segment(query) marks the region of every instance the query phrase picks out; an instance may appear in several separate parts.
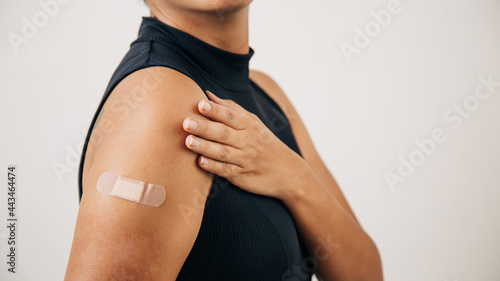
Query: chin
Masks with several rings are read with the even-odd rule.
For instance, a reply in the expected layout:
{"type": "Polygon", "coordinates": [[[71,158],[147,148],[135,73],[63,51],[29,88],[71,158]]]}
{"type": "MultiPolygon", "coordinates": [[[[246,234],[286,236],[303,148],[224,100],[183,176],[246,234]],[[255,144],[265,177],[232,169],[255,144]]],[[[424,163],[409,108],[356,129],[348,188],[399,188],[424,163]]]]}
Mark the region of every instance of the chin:
{"type": "Polygon", "coordinates": [[[157,1],[160,5],[163,4],[171,5],[185,10],[197,11],[202,12],[219,11],[241,9],[246,8],[253,0],[148,0],[151,1],[157,1]]]}
{"type": "Polygon", "coordinates": [[[252,0],[212,0],[207,2],[210,4],[206,4],[206,0],[204,6],[208,6],[209,11],[210,10],[228,10],[245,8],[251,4],[252,0]]]}

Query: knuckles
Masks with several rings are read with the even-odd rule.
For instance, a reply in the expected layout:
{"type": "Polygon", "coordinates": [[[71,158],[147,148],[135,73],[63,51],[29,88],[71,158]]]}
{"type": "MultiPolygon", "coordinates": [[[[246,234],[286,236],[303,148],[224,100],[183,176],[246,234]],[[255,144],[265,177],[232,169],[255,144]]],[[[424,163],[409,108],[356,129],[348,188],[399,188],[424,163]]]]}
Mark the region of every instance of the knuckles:
{"type": "Polygon", "coordinates": [[[221,160],[225,160],[228,159],[229,153],[230,153],[228,147],[224,146],[221,146],[220,158],[221,160]]]}
{"type": "Polygon", "coordinates": [[[227,110],[226,115],[226,120],[227,124],[231,124],[233,121],[235,117],[233,112],[231,110],[227,110]]]}
{"type": "Polygon", "coordinates": [[[229,139],[231,134],[229,128],[225,126],[222,126],[222,128],[220,134],[220,139],[223,141],[225,141],[229,139]]]}
{"type": "Polygon", "coordinates": [[[229,175],[227,176],[231,175],[233,169],[232,168],[230,164],[228,163],[222,163],[222,171],[223,175],[229,175]]]}
{"type": "Polygon", "coordinates": [[[249,113],[251,118],[256,121],[261,121],[259,117],[255,114],[253,113],[249,113]]]}

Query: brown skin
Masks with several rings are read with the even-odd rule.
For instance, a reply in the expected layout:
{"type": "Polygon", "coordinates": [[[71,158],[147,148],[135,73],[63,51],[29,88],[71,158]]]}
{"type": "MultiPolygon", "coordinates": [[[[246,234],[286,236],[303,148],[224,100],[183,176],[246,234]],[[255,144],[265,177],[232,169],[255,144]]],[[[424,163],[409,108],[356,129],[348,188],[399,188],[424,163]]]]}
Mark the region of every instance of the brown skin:
{"type": "Polygon", "coordinates": [[[184,147],[184,140],[188,134],[183,132],[181,124],[186,115],[205,119],[197,112],[196,105],[205,95],[194,81],[174,70],[160,67],[155,67],[137,71],[124,79],[111,94],[107,101],[102,115],[91,137],[84,165],[83,182],[83,193],[65,280],[175,280],[193,245],[201,224],[204,203],[211,187],[213,176],[199,168],[196,163],[196,155],[184,147]],[[105,170],[131,178],[163,186],[166,190],[166,201],[159,207],[147,206],[100,193],[95,189],[98,176],[105,170]],[[143,99],[134,99],[134,88],[144,86],[149,89],[143,99]],[[117,111],[127,104],[133,109],[127,111],[117,111]],[[98,132],[105,136],[98,142],[98,132]],[[156,81],[150,77],[161,77],[161,81],[156,81]],[[185,211],[187,205],[190,212],[185,211]]]}
{"type": "Polygon", "coordinates": [[[303,158],[283,144],[258,118],[230,100],[223,100],[210,93],[212,101],[207,101],[211,106],[210,112],[203,111],[204,102],[200,101],[198,108],[199,112],[211,120],[207,121],[189,117],[185,119],[184,129],[201,143],[197,148],[190,146],[190,135],[186,139],[186,146],[195,152],[201,154],[198,162],[201,168],[226,178],[241,188],[247,191],[277,198],[281,200],[291,212],[302,236],[305,239],[310,256],[316,258],[317,266],[316,274],[320,280],[383,280],[381,260],[376,246],[360,225],[336,182],[317,152],[300,117],[282,90],[269,76],[257,71],[251,71],[250,78],[266,91],[269,95],[280,107],[287,117],[303,158]],[[197,120],[198,126],[196,130],[189,130],[186,126],[186,119],[197,120]]]}
{"type": "MultiPolygon", "coordinates": [[[[303,123],[284,93],[274,81],[263,73],[251,71],[251,79],[264,89],[286,114],[302,154],[303,158],[290,149],[271,133],[259,119],[231,101],[212,97],[210,114],[200,109],[200,100],[209,101],[193,80],[171,69],[155,67],[137,71],[127,77],[117,86],[108,99],[90,141],[83,170],[83,193],[65,280],[175,280],[197,236],[203,214],[203,208],[213,177],[208,171],[225,177],[239,187],[248,191],[278,198],[285,204],[292,214],[311,256],[316,257],[318,277],[322,280],[383,280],[380,257],[376,246],[359,224],[336,182],[318,155],[303,123]],[[167,195],[165,203],[158,208],[142,205],[99,193],[96,189],[97,178],[104,170],[166,187],[167,195]],[[184,122],[186,117],[199,122],[198,130],[187,130],[184,122]],[[138,86],[146,89],[147,95],[138,101],[133,89],[138,86]],[[187,138],[191,134],[201,142],[199,149],[190,147],[187,138]],[[133,110],[121,111],[115,110],[125,102],[133,110]],[[199,154],[204,155],[208,165],[201,165],[199,154]]],[[[243,54],[248,53],[248,0],[150,0],[151,13],[160,20],[195,36],[208,43],[231,52],[243,54]]]]}
{"type": "Polygon", "coordinates": [[[249,50],[248,37],[248,15],[249,5],[253,0],[153,0],[149,0],[148,3],[151,9],[151,15],[163,22],[178,29],[182,30],[202,40],[209,44],[234,53],[247,54],[249,50]]]}

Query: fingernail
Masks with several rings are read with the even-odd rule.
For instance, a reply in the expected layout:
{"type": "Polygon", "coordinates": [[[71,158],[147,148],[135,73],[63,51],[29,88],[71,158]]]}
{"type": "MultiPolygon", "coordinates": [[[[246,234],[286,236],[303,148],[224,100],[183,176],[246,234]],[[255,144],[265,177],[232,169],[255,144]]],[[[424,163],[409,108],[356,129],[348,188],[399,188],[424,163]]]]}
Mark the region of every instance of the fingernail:
{"type": "Polygon", "coordinates": [[[207,160],[202,156],[200,156],[200,165],[206,165],[207,164],[207,160]]]}
{"type": "Polygon", "coordinates": [[[188,136],[188,145],[192,147],[198,147],[200,144],[199,140],[196,139],[192,136],[188,136]]]}
{"type": "Polygon", "coordinates": [[[208,112],[211,110],[211,105],[206,101],[202,101],[201,107],[203,111],[208,112]]]}
{"type": "Polygon", "coordinates": [[[193,120],[189,119],[185,119],[184,122],[184,127],[187,129],[193,130],[197,128],[197,122],[193,120]]]}

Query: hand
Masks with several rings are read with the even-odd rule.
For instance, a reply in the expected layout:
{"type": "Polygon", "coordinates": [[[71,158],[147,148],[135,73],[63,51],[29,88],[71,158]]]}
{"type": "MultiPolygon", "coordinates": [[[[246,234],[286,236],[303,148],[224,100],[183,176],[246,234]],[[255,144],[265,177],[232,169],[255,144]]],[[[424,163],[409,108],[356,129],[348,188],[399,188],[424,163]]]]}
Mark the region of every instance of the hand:
{"type": "Polygon", "coordinates": [[[258,194],[278,198],[291,191],[294,181],[306,170],[303,158],[285,144],[269,130],[255,114],[249,112],[232,100],[222,99],[207,91],[211,101],[201,100],[198,105],[199,112],[211,120],[205,120],[189,117],[184,120],[183,125],[184,130],[192,134],[187,137],[185,142],[187,147],[194,152],[201,154],[198,160],[199,166],[205,170],[225,178],[235,185],[247,191],[258,194]]]}

